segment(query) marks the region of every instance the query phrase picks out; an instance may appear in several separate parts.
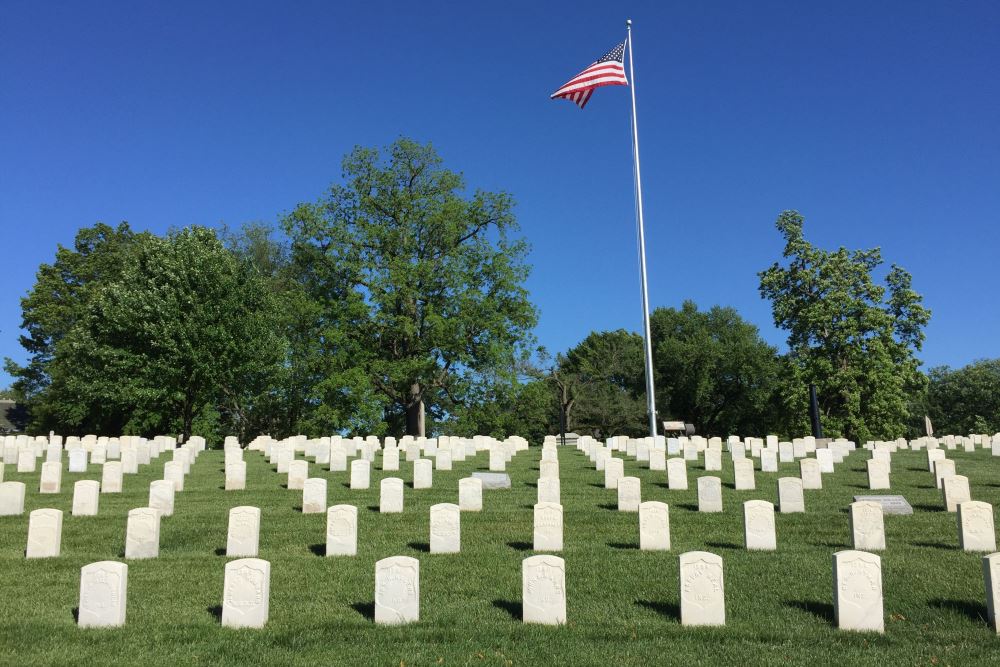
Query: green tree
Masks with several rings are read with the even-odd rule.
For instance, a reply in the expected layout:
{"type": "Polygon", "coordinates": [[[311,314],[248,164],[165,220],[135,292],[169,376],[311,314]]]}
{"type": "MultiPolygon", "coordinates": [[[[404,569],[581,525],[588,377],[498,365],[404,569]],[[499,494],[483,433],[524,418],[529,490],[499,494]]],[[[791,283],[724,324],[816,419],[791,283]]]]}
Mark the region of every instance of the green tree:
{"type": "Polygon", "coordinates": [[[273,297],[258,273],[226,249],[211,230],[194,227],[159,237],[147,234],[130,238],[125,250],[115,253],[115,271],[63,273],[45,266],[39,274],[53,280],[40,282],[26,300],[25,321],[35,323],[37,312],[48,312],[64,289],[75,288],[79,298],[71,316],[59,319],[62,326],[41,359],[46,381],[34,396],[51,427],[111,434],[180,432],[189,436],[195,423],[206,429],[214,425],[246,435],[246,418],[272,385],[271,375],[281,360],[283,341],[275,334],[273,297]]]}
{"type": "Polygon", "coordinates": [[[563,402],[567,418],[567,430],[588,433],[601,438],[619,434],[637,435],[648,434],[646,423],[643,347],[642,338],[638,334],[621,330],[605,332],[593,332],[563,356],[557,357],[557,367],[552,370],[550,381],[555,387],[559,400],[563,402]]]}
{"type": "Polygon", "coordinates": [[[444,168],[433,148],[401,138],[383,152],[358,147],[343,160],[343,184],[332,185],[329,194],[316,204],[300,204],[282,223],[292,242],[293,264],[303,267],[303,284],[309,297],[318,307],[316,318],[338,378],[334,389],[359,398],[358,405],[381,406],[389,427],[416,435],[425,434],[425,406],[436,420],[444,419],[447,405],[464,403],[464,396],[499,372],[512,367],[519,348],[528,341],[537,316],[523,285],[529,270],[524,261],[527,243],[510,235],[517,230],[509,194],[478,191],[466,198],[463,176],[444,168]]]}
{"type": "Polygon", "coordinates": [[[64,355],[56,351],[71,349],[63,340],[86,319],[92,303],[101,286],[117,279],[127,264],[127,258],[148,235],[134,233],[126,222],[115,227],[100,223],[78,231],[72,248],[58,246],[53,263],[40,265],[32,290],[21,300],[22,326],[26,333],[20,337],[20,343],[30,356],[23,367],[9,359],[5,359],[5,369],[15,380],[13,388],[25,402],[30,412],[29,429],[40,432],[56,430],[69,423],[92,426],[95,431],[119,433],[128,417],[112,406],[89,402],[84,406],[77,405],[67,394],[64,383],[52,381],[54,368],[60,364],[64,355]],[[74,403],[73,414],[68,416],[69,403],[74,403]]]}
{"type": "Polygon", "coordinates": [[[725,436],[731,434],[763,434],[782,430],[776,395],[781,380],[782,362],[775,348],[762,341],[757,327],[741,318],[734,308],[714,306],[707,311],[699,311],[697,305],[686,300],[680,309],[658,308],[651,315],[651,335],[653,343],[657,406],[662,418],[680,420],[694,424],[698,433],[725,436]]]}
{"type": "Polygon", "coordinates": [[[927,397],[929,412],[936,433],[960,435],[975,434],[992,434],[1000,432],[1000,359],[982,359],[958,369],[943,366],[930,369],[927,397]]]}
{"type": "MultiPolygon", "coordinates": [[[[872,273],[882,264],[881,249],[825,251],[814,246],[803,237],[804,218],[794,211],[784,211],[775,223],[786,243],[783,254],[786,264],[775,263],[760,274],[760,294],[771,301],[775,325],[788,331],[789,359],[792,371],[791,384],[785,386],[785,407],[793,415],[806,415],[808,383],[817,385],[823,429],[827,435],[846,436],[862,442],[872,438],[894,438],[906,432],[911,419],[909,412],[910,396],[922,390],[924,381],[916,355],[921,348],[930,312],[922,306],[922,297],[911,288],[911,275],[893,264],[883,286],[876,283],[872,273]]],[[[803,417],[796,430],[806,431],[808,421],[803,417]]]]}

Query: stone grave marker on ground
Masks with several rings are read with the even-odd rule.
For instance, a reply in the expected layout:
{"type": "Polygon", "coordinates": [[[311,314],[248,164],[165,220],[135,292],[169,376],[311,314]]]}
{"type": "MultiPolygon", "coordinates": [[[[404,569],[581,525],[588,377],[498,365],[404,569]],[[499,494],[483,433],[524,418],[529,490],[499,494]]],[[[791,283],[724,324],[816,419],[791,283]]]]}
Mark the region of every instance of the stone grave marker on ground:
{"type": "Polygon", "coordinates": [[[671,490],[686,490],[688,487],[687,464],[685,459],[681,458],[672,458],[667,461],[667,466],[668,488],[671,490]]]}
{"type": "Polygon", "coordinates": [[[404,556],[396,556],[379,560],[375,566],[375,623],[382,625],[395,625],[411,623],[419,620],[419,560],[404,556]]]}
{"type": "Polygon", "coordinates": [[[61,537],[63,518],[63,512],[56,509],[45,508],[32,511],[29,516],[29,523],[27,545],[25,554],[26,558],[50,558],[59,557],[61,548],[61,537]]]}
{"type": "Polygon", "coordinates": [[[695,551],[685,553],[680,556],[680,605],[681,623],[686,626],[725,625],[725,605],[722,557],[708,552],[695,551]]]}
{"type": "Polygon", "coordinates": [[[721,482],[720,477],[708,476],[703,476],[698,479],[698,506],[699,512],[723,512],[721,482]]]}
{"type": "Polygon", "coordinates": [[[176,490],[174,482],[170,480],[156,480],[150,483],[148,506],[155,509],[159,510],[161,516],[171,516],[173,515],[176,490]]]}
{"type": "Polygon", "coordinates": [[[379,509],[380,513],[402,513],[404,509],[404,499],[403,495],[404,483],[401,478],[383,478],[380,483],[380,502],[379,509]]]}
{"type": "Polygon", "coordinates": [[[781,513],[796,513],[805,512],[803,488],[801,479],[794,477],[783,477],[778,480],[779,509],[781,513]]]}
{"type": "Polygon", "coordinates": [[[988,620],[990,627],[995,633],[1000,634],[1000,553],[993,553],[983,558],[982,565],[987,604],[988,620]]]}
{"type": "Polygon", "coordinates": [[[341,504],[330,507],[327,511],[326,544],[326,556],[355,556],[357,552],[357,508],[352,505],[341,504]]]}
{"type": "Polygon", "coordinates": [[[362,459],[351,461],[350,468],[351,472],[350,479],[350,487],[352,490],[363,489],[368,489],[370,485],[370,462],[362,459]]]}
{"type": "Polygon", "coordinates": [[[153,508],[137,508],[129,511],[127,521],[125,559],[139,559],[156,558],[159,554],[160,532],[160,516],[159,511],[153,508]]]}
{"type": "Polygon", "coordinates": [[[640,550],[648,551],[665,550],[670,550],[669,509],[668,504],[658,501],[646,501],[639,504],[639,520],[640,550]]]}
{"type": "Polygon", "coordinates": [[[854,502],[865,501],[878,502],[882,507],[883,514],[908,515],[913,515],[913,509],[902,495],[857,495],[853,497],[854,502]]]}
{"type": "Polygon", "coordinates": [[[537,551],[562,551],[563,545],[563,509],[560,504],[548,503],[536,503],[533,512],[534,516],[533,549],[537,551]]]}
{"type": "Polygon", "coordinates": [[[74,490],[72,504],[72,516],[95,516],[98,514],[100,485],[98,481],[94,480],[79,480],[74,485],[74,490]]]}
{"type": "Polygon", "coordinates": [[[837,627],[843,630],[884,632],[883,600],[881,562],[879,556],[864,551],[848,550],[837,552],[833,556],[834,596],[835,620],[837,627]]]}
{"type": "Polygon", "coordinates": [[[959,504],[972,500],[969,485],[968,477],[961,475],[953,475],[942,478],[942,493],[946,511],[951,512],[956,512],[959,504]]]}
{"type": "Polygon", "coordinates": [[[327,494],[328,484],[326,478],[308,478],[303,485],[303,499],[302,510],[303,514],[321,514],[326,512],[327,506],[327,494]]]}
{"type": "Polygon", "coordinates": [[[78,626],[82,628],[93,627],[119,627],[125,624],[126,610],[128,565],[113,561],[100,561],[85,566],[81,568],[78,614],[78,626]]]}
{"type": "Polygon", "coordinates": [[[459,479],[459,506],[462,511],[468,511],[477,512],[482,511],[482,480],[474,477],[459,479]]]}
{"type": "Polygon", "coordinates": [[[760,500],[750,500],[744,502],[744,521],[745,549],[750,550],[761,550],[772,551],[776,549],[776,533],[774,505],[768,501],[760,500]]]}
{"type": "Polygon", "coordinates": [[[624,477],[619,480],[617,492],[618,492],[618,510],[626,512],[637,512],[641,501],[641,483],[639,477],[624,477]]]}
{"type": "Polygon", "coordinates": [[[734,485],[736,490],[755,490],[755,472],[753,460],[748,458],[734,458],[733,462],[734,470],[734,485]]]}
{"type": "Polygon", "coordinates": [[[451,503],[441,503],[430,506],[430,553],[459,553],[461,549],[460,510],[459,506],[451,503]]]}
{"type": "Polygon", "coordinates": [[[853,549],[863,551],[877,551],[886,549],[886,544],[882,504],[871,501],[861,501],[850,504],[850,525],[852,537],[853,549]]]}
{"type": "Polygon", "coordinates": [[[566,597],[565,564],[562,558],[549,555],[537,555],[522,560],[522,610],[523,622],[552,625],[566,624],[566,597]]]}
{"type": "Polygon", "coordinates": [[[270,565],[268,561],[250,557],[232,561],[226,564],[222,611],[222,626],[232,628],[262,628],[267,622],[269,614],[270,565]]]}
{"type": "Polygon", "coordinates": [[[994,523],[993,508],[991,504],[979,501],[967,501],[958,505],[957,513],[960,547],[966,552],[988,552],[996,550],[996,536],[994,523]]]}
{"type": "Polygon", "coordinates": [[[258,554],[261,513],[259,508],[250,506],[241,506],[230,509],[229,516],[226,555],[232,557],[256,558],[258,554]]]}

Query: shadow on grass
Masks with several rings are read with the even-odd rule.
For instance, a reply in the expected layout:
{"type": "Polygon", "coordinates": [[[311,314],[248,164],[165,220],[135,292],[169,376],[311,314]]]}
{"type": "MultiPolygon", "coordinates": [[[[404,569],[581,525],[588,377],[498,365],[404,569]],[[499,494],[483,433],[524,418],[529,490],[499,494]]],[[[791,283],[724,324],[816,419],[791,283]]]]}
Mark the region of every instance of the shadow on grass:
{"type": "Polygon", "coordinates": [[[348,482],[342,482],[341,486],[342,485],[345,488],[350,489],[351,487],[350,483],[348,482]]]}
{"type": "Polygon", "coordinates": [[[374,622],[375,616],[375,602],[359,602],[351,605],[353,609],[369,621],[374,622]]]}
{"type": "Polygon", "coordinates": [[[730,542],[725,542],[714,541],[710,542],[705,542],[706,546],[711,548],[726,549],[743,549],[743,545],[738,544],[730,542]]]}
{"type": "Polygon", "coordinates": [[[222,623],[222,605],[216,605],[206,608],[206,610],[209,614],[213,616],[217,623],[222,623]]]}
{"type": "Polygon", "coordinates": [[[602,509],[613,511],[618,511],[618,505],[615,503],[603,503],[596,506],[602,509]]]}
{"type": "Polygon", "coordinates": [[[227,548],[225,547],[221,547],[214,550],[214,554],[217,556],[222,556],[222,557],[226,556],[227,552],[227,548]]]}
{"type": "Polygon", "coordinates": [[[930,490],[936,490],[939,488],[935,485],[917,485],[913,488],[921,489],[930,490]]]}
{"type": "Polygon", "coordinates": [[[700,510],[697,504],[687,503],[679,503],[674,505],[676,507],[687,510],[696,512],[700,510]]]}
{"type": "Polygon", "coordinates": [[[590,486],[594,488],[604,489],[605,485],[602,483],[589,483],[589,487],[590,486]]]}
{"type": "Polygon", "coordinates": [[[531,488],[537,488],[537,483],[533,482],[525,482],[524,486],[531,488]]]}
{"type": "Polygon", "coordinates": [[[309,551],[315,555],[321,557],[326,557],[326,544],[314,544],[309,546],[309,551]]]}
{"type": "Polygon", "coordinates": [[[521,602],[497,599],[491,603],[494,607],[502,610],[508,613],[515,621],[523,621],[523,606],[521,602]]]}
{"type": "Polygon", "coordinates": [[[639,549],[639,545],[636,543],[614,542],[608,542],[607,546],[615,549],[626,550],[635,550],[639,549]]]}
{"type": "Polygon", "coordinates": [[[380,506],[370,505],[366,507],[370,512],[380,513],[380,506]]]}
{"type": "Polygon", "coordinates": [[[657,602],[646,600],[637,600],[636,605],[640,607],[648,609],[655,612],[665,618],[674,621],[680,621],[680,608],[678,604],[670,602],[657,602]]]}
{"type": "Polygon", "coordinates": [[[731,490],[735,490],[735,483],[729,482],[723,482],[722,485],[725,488],[727,488],[731,490]]]}
{"type": "Polygon", "coordinates": [[[515,541],[511,542],[507,542],[507,546],[515,550],[520,551],[527,551],[532,549],[533,545],[530,543],[519,541],[515,541]]]}
{"type": "Polygon", "coordinates": [[[955,550],[959,548],[954,545],[949,545],[941,543],[931,542],[911,542],[910,544],[911,546],[933,548],[943,550],[955,550]]]}
{"type": "Polygon", "coordinates": [[[942,512],[946,509],[937,505],[923,504],[915,504],[911,507],[924,511],[931,512],[942,512]]]}
{"type": "Polygon", "coordinates": [[[851,549],[852,545],[844,541],[810,541],[807,543],[811,546],[838,549],[851,549]]]}
{"type": "Polygon", "coordinates": [[[79,623],[79,607],[77,606],[78,607],[73,607],[71,612],[74,620],[74,623],[77,624],[79,623]]]}
{"type": "Polygon", "coordinates": [[[410,548],[420,552],[429,553],[430,551],[430,547],[429,543],[423,542],[410,542],[406,545],[410,548]]]}
{"type": "Polygon", "coordinates": [[[834,612],[834,608],[832,604],[819,601],[792,600],[783,602],[785,606],[803,611],[831,624],[835,624],[834,612]]]}
{"type": "Polygon", "coordinates": [[[928,604],[931,608],[943,610],[949,610],[964,615],[978,624],[986,623],[988,616],[987,607],[977,601],[936,598],[929,600],[928,604]]]}
{"type": "Polygon", "coordinates": [[[302,505],[292,506],[292,510],[299,513],[303,513],[303,509],[302,505]]]}

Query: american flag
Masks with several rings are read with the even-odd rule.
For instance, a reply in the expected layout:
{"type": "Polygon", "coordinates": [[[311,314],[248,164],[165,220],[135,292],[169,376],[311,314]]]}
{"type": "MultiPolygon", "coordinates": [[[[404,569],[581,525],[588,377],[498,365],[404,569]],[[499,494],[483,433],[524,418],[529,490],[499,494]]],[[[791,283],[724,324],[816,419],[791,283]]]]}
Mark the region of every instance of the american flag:
{"type": "Polygon", "coordinates": [[[623,66],[625,43],[623,41],[566,83],[550,96],[551,99],[560,98],[567,99],[584,108],[592,95],[595,88],[608,85],[628,85],[623,66]]]}

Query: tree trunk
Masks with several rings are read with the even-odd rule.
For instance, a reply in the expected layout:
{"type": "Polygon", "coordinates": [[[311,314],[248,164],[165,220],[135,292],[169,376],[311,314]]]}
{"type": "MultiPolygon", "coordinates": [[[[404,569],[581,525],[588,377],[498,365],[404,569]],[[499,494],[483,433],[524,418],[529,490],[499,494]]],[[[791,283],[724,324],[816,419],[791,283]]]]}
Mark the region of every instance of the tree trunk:
{"type": "Polygon", "coordinates": [[[418,383],[412,383],[410,391],[410,399],[406,406],[406,434],[416,437],[425,437],[425,432],[424,403],[422,399],[422,386],[418,383]]]}

